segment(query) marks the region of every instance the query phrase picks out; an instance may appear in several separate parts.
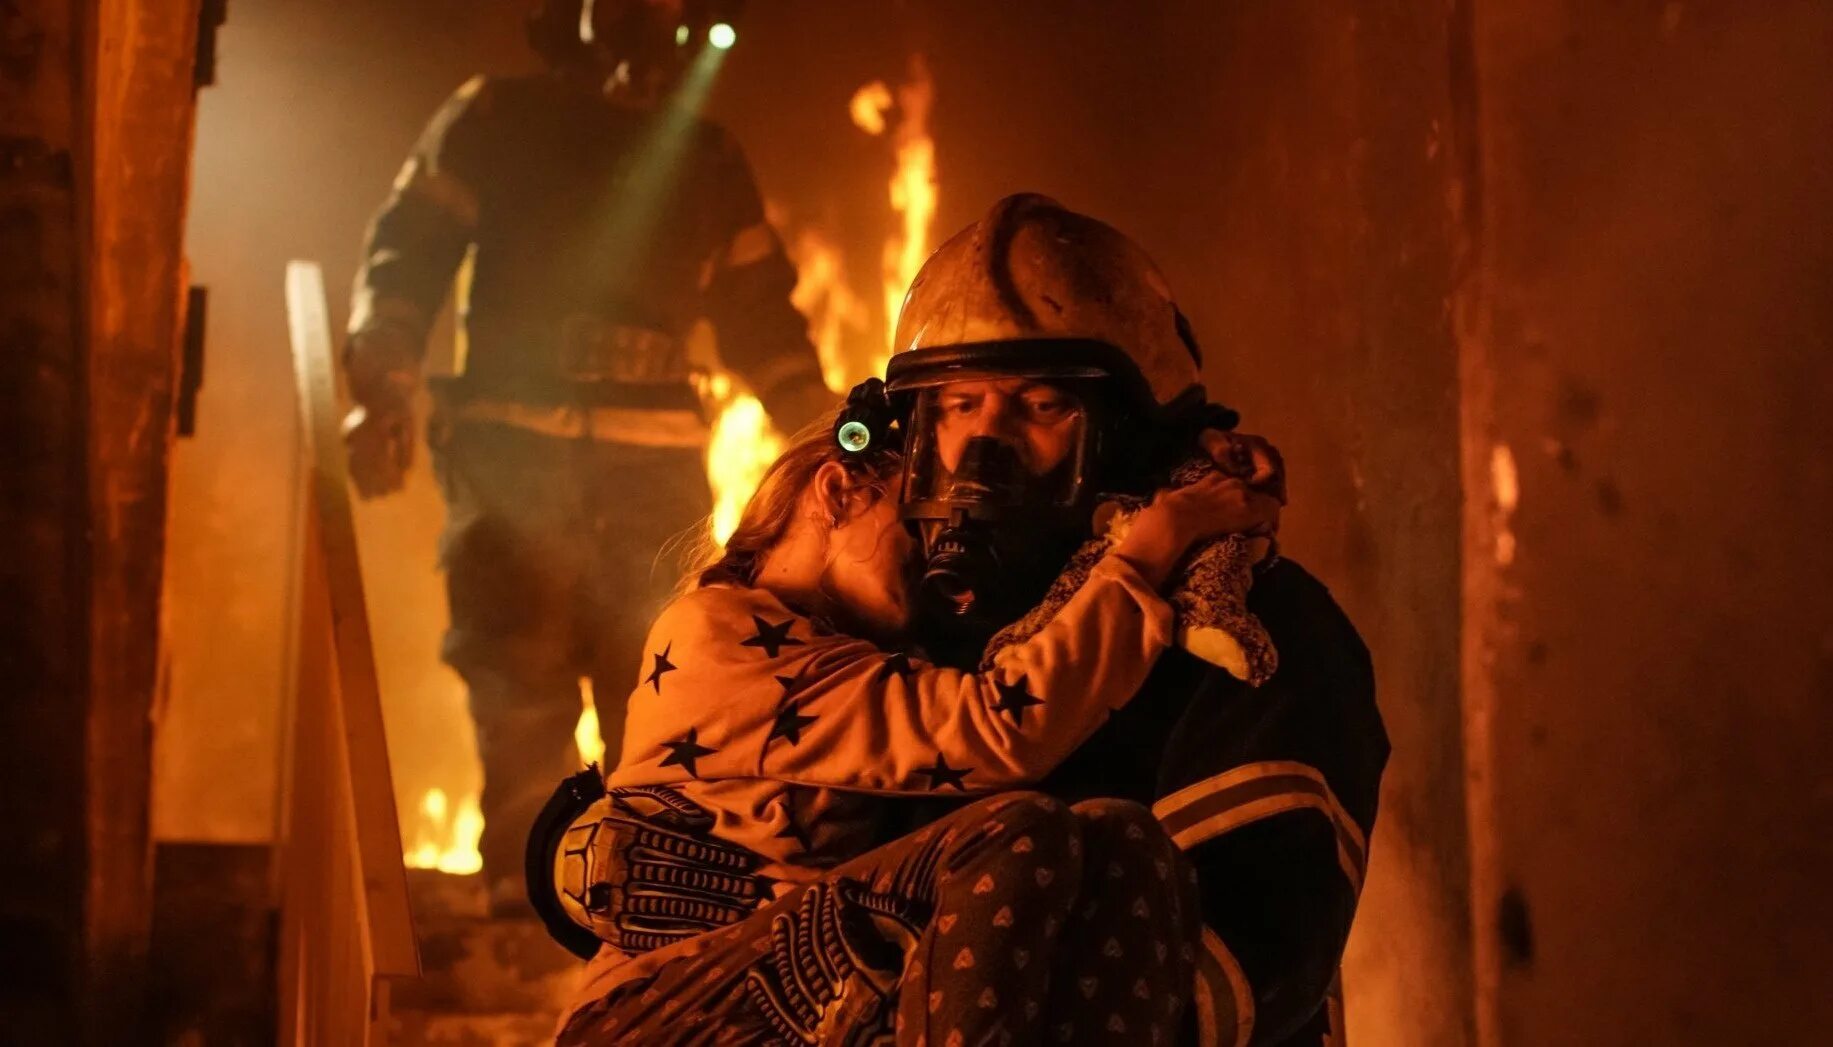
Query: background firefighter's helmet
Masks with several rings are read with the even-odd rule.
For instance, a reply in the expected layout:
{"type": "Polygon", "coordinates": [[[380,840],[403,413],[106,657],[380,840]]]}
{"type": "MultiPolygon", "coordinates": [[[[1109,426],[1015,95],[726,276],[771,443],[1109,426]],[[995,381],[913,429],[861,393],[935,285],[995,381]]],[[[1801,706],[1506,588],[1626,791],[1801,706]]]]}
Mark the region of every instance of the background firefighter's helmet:
{"type": "Polygon", "coordinates": [[[551,67],[563,70],[593,70],[608,77],[627,64],[631,76],[640,77],[653,73],[668,77],[678,75],[692,56],[709,43],[709,32],[716,24],[736,25],[743,5],[741,0],[539,0],[525,23],[530,45],[551,67]]]}
{"type": "Polygon", "coordinates": [[[1104,222],[1072,211],[1042,194],[1017,194],[999,201],[982,219],[953,236],[926,262],[907,292],[897,326],[887,384],[893,393],[984,374],[1112,379],[1135,404],[1160,408],[1201,394],[1198,350],[1161,271],[1137,243],[1104,222]]]}

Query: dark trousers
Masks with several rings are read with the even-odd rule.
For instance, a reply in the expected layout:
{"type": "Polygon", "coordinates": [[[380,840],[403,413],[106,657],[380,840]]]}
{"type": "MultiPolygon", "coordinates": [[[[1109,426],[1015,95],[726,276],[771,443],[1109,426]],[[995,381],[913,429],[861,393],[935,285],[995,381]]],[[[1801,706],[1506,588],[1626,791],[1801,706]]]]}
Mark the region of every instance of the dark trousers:
{"type": "Polygon", "coordinates": [[[436,469],[449,509],[439,555],[447,577],[450,620],[441,655],[466,681],[484,775],[482,856],[488,881],[520,880],[526,834],[557,780],[579,769],[574,730],[582,709],[580,680],[590,679],[609,764],[618,759],[626,698],[637,682],[645,633],[680,579],[680,560],[666,547],[681,542],[711,511],[703,455],[696,449],[652,449],[597,441],[560,439],[505,425],[463,422],[435,428],[432,442],[436,469]]]}
{"type": "Polygon", "coordinates": [[[813,883],[798,885],[738,925],[698,936],[654,956],[655,969],[633,977],[572,1016],[558,1044],[646,1047],[719,1044],[851,1047],[894,1042],[940,1047],[1029,1043],[1170,1045],[1180,1028],[1190,992],[1199,923],[1192,872],[1148,810],[1136,804],[1096,799],[1070,807],[1038,793],[1008,793],[982,799],[839,867],[813,883]]]}

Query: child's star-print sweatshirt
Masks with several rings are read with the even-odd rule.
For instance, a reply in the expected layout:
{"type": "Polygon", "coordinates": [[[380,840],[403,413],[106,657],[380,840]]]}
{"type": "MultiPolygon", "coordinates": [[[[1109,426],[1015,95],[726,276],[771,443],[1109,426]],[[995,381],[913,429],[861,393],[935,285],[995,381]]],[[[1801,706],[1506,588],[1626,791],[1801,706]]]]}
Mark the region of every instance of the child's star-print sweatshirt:
{"type": "Polygon", "coordinates": [[[650,632],[641,679],[629,699],[621,760],[607,780],[612,787],[667,783],[715,815],[714,834],[764,856],[764,874],[801,882],[870,848],[876,795],[921,793],[981,793],[1023,786],[1042,778],[1136,693],[1173,636],[1173,610],[1124,559],[1110,554],[1094,568],[1086,585],[1033,638],[1000,651],[990,671],[975,673],[935,666],[832,631],[762,589],[713,585],[684,594],[663,611],[650,632]]]}

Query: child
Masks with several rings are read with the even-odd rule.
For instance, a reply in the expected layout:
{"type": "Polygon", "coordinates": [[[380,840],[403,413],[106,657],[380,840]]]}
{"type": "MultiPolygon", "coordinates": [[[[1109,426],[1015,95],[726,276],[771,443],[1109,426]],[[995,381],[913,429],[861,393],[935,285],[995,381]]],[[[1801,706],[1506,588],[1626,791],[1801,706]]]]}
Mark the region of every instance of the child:
{"type": "Polygon", "coordinates": [[[1044,1015],[1076,1037],[1106,1033],[1125,1043],[1171,1038],[1188,985],[1196,917],[1180,857],[1144,808],[1109,800],[1067,809],[1055,799],[1017,791],[1052,769],[1136,691],[1172,636],[1172,611],[1157,592],[1191,544],[1263,525],[1272,502],[1219,475],[1158,495],[1045,628],[1000,652],[986,673],[938,668],[882,648],[908,624],[913,542],[898,516],[896,455],[843,456],[827,430],[810,430],[772,466],[722,555],[654,624],[645,675],[629,704],[622,757],[602,809],[614,821],[617,804],[639,802],[672,810],[682,833],[653,833],[623,851],[585,831],[561,886],[575,918],[624,951],[599,950],[584,1004],[567,1023],[560,1042],[858,1042],[890,1032],[936,1045],[1033,1036],[1044,1015]],[[996,792],[908,836],[873,849],[874,814],[885,795],[996,792]],[[725,924],[707,911],[750,905],[734,871],[760,873],[776,898],[735,925],[682,938],[683,931],[725,924]],[[617,925],[594,919],[593,911],[624,913],[617,925]]]}

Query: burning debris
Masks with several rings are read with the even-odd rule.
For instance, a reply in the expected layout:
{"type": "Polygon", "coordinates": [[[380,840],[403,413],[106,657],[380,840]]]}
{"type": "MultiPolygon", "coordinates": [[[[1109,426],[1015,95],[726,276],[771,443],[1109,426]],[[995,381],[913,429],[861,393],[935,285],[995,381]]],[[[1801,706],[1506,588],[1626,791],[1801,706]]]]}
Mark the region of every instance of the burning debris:
{"type": "Polygon", "coordinates": [[[411,845],[406,849],[405,858],[408,868],[433,869],[450,874],[463,875],[477,873],[483,867],[478,845],[484,822],[477,795],[467,795],[454,807],[443,789],[433,788],[425,793],[416,809],[416,822],[411,845]]]}

